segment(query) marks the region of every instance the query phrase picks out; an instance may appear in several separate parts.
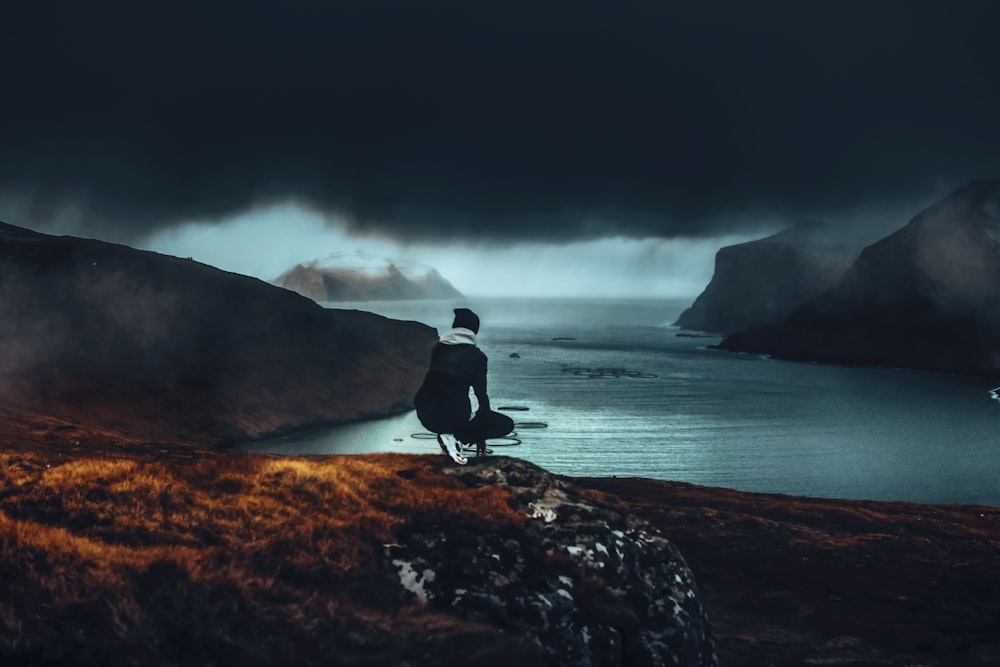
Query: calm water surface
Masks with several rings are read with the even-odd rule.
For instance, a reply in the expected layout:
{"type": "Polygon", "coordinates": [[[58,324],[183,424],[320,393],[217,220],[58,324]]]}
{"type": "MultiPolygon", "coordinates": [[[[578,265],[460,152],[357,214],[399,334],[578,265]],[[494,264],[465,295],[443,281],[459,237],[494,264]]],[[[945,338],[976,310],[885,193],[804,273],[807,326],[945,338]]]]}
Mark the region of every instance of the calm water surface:
{"type": "MultiPolygon", "coordinates": [[[[1000,404],[989,397],[990,379],[890,369],[864,369],[784,362],[708,349],[719,338],[682,336],[670,325],[688,302],[483,299],[467,303],[482,316],[481,346],[490,358],[489,384],[492,404],[528,409],[508,412],[518,422],[545,423],[547,428],[518,428],[519,445],[494,442],[493,451],[525,458],[553,472],[581,476],[643,476],[754,491],[828,497],[949,503],[978,503],[1000,506],[1000,404]]],[[[412,436],[424,431],[412,412],[394,418],[344,426],[307,435],[248,444],[244,449],[285,453],[438,452],[436,442],[412,436]]],[[[440,330],[449,328],[453,304],[446,302],[372,302],[363,304],[336,304],[424,322],[440,330]]]]}

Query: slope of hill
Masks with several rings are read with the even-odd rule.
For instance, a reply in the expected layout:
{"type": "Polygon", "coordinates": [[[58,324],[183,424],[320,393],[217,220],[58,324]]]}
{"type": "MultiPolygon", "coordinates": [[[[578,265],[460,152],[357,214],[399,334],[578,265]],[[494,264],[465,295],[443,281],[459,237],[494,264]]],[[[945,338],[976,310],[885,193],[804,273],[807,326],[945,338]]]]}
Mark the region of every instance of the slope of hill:
{"type": "Polygon", "coordinates": [[[216,445],[315,425],[368,418],[406,409],[421,379],[436,332],[419,323],[395,321],[364,312],[327,310],[308,299],[252,278],[224,272],[195,262],[89,239],[50,236],[0,223],[0,409],[5,413],[3,432],[21,432],[65,444],[86,443],[89,434],[133,440],[216,445]]]}

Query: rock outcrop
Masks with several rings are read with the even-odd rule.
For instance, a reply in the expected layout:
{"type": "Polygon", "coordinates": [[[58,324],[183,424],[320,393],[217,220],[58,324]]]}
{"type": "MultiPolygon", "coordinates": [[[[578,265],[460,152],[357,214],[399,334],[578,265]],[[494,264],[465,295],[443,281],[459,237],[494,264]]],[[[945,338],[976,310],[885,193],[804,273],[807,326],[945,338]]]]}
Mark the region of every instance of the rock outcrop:
{"type": "Polygon", "coordinates": [[[992,373],[1000,368],[1000,229],[1000,181],[980,181],[969,184],[914,217],[906,226],[864,250],[836,287],[795,310],[783,323],[734,334],[719,345],[724,349],[770,354],[777,358],[926,369],[970,373],[992,373]]]}
{"type": "Polygon", "coordinates": [[[461,298],[462,294],[434,269],[426,266],[369,256],[359,252],[354,254],[334,254],[324,259],[297,265],[277,278],[274,283],[320,302],[339,302],[352,301],[461,298]]]}
{"type": "Polygon", "coordinates": [[[94,240],[51,236],[0,223],[0,407],[5,413],[5,433],[16,427],[62,444],[85,444],[89,433],[147,442],[183,442],[214,445],[326,423],[337,423],[388,414],[407,408],[420,381],[436,332],[422,324],[393,321],[370,313],[327,310],[306,298],[255,279],[224,272],[199,263],[94,240]]]}
{"type": "Polygon", "coordinates": [[[576,666],[595,665],[715,665],[716,661],[709,625],[700,601],[694,578],[679,551],[655,528],[627,512],[585,497],[570,483],[519,459],[488,458],[465,467],[444,469],[469,486],[496,485],[511,494],[512,508],[531,517],[521,536],[489,533],[433,521],[408,525],[397,543],[386,548],[404,586],[430,610],[459,614],[464,619],[496,627],[515,637],[527,637],[542,657],[538,664],[576,666]]]}
{"type": "Polygon", "coordinates": [[[797,307],[835,285],[866,244],[878,239],[878,233],[866,228],[854,227],[848,230],[823,223],[801,223],[796,226],[766,238],[722,248],[717,252],[713,279],[691,306],[682,313],[674,325],[685,329],[709,332],[723,335],[783,320],[797,307]]]}

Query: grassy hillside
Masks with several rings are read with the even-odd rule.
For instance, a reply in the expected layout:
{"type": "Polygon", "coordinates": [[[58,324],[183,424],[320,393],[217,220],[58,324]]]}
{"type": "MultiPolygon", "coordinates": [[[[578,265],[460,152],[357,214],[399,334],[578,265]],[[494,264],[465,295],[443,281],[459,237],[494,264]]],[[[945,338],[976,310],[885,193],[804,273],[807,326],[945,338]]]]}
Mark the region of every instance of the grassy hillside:
{"type": "Polygon", "coordinates": [[[421,612],[398,585],[391,587],[375,556],[400,525],[422,515],[445,513],[458,525],[468,521],[498,532],[514,530],[526,520],[509,509],[505,492],[493,487],[472,489],[435,471],[440,458],[395,456],[280,459],[257,456],[204,454],[190,461],[151,462],[85,458],[59,463],[29,455],[0,455],[0,560],[4,594],[0,601],[0,655],[63,664],[275,664],[282,655],[294,655],[306,665],[340,653],[362,664],[391,664],[406,652],[432,651],[443,633],[492,634],[459,620],[421,612]]]}
{"type": "MultiPolygon", "coordinates": [[[[504,544],[529,545],[528,516],[513,506],[526,481],[476,482],[441,456],[387,455],[285,458],[191,450],[166,459],[19,452],[0,455],[0,664],[105,665],[240,664],[362,665],[547,664],[535,645],[484,616],[477,620],[415,598],[386,551],[415,531],[457,541],[433,567],[471,578],[479,576],[473,563],[462,536],[486,536],[485,560],[506,558],[504,544]]],[[[753,494],[667,482],[606,478],[562,480],[567,489],[591,498],[599,517],[626,510],[670,536],[695,571],[723,665],[1000,665],[1000,510],[993,508],[824,500],[753,494]]],[[[563,555],[536,553],[540,571],[576,578],[563,555]]],[[[470,467],[499,480],[512,474],[511,460],[489,458],[470,467]]],[[[586,580],[580,580],[573,596],[583,605],[586,580]]]]}

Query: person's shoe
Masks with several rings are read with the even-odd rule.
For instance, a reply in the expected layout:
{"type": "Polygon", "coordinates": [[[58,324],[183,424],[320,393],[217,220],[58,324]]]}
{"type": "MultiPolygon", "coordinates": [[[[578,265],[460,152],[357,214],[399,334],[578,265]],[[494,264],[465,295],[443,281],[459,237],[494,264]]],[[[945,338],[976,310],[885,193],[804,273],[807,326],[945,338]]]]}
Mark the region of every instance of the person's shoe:
{"type": "Polygon", "coordinates": [[[439,434],[438,438],[443,450],[457,463],[464,466],[467,462],[467,459],[461,455],[458,442],[454,435],[450,434],[439,434]]]}

